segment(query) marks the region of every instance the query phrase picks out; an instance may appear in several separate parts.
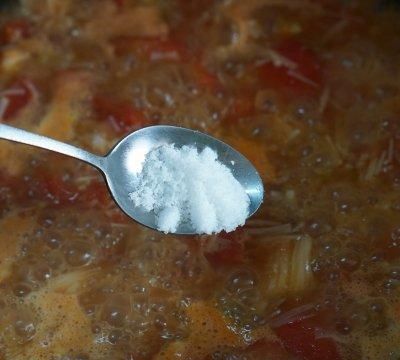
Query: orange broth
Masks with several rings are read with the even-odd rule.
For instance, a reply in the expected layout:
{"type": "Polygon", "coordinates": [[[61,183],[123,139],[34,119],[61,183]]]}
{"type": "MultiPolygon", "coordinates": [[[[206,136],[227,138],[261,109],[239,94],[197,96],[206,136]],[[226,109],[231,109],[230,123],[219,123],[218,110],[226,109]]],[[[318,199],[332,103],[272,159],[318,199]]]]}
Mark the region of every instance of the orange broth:
{"type": "Polygon", "coordinates": [[[240,229],[232,233],[190,237],[166,235],[143,228],[122,214],[110,197],[99,173],[86,165],[53,153],[1,141],[0,151],[0,359],[97,360],[172,360],[292,360],[398,359],[400,355],[400,43],[399,1],[379,0],[234,0],[170,1],[148,0],[24,0],[0,2],[0,121],[61,140],[104,155],[123,134],[153,124],[178,125],[207,132],[234,146],[252,161],[263,178],[266,192],[262,208],[240,229]]]}

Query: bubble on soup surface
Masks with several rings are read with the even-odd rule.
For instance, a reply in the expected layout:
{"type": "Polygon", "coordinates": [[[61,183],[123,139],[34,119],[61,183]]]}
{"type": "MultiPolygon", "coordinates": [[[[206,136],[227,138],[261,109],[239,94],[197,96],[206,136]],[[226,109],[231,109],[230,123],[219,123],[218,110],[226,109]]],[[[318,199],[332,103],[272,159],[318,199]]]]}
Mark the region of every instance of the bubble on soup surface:
{"type": "Polygon", "coordinates": [[[329,232],[332,228],[332,226],[330,222],[327,218],[327,216],[323,215],[325,216],[321,216],[309,219],[310,220],[306,221],[305,227],[306,231],[309,235],[313,237],[317,237],[325,233],[329,232]]]}
{"type": "Polygon", "coordinates": [[[65,257],[68,264],[72,266],[83,266],[89,264],[93,259],[93,254],[92,250],[88,244],[81,242],[75,242],[68,246],[65,251],[65,257]]]}
{"type": "Polygon", "coordinates": [[[155,316],[154,320],[154,324],[157,328],[162,329],[167,327],[167,322],[166,318],[162,315],[159,314],[155,316]]]}
{"type": "Polygon", "coordinates": [[[31,319],[27,318],[26,319],[22,318],[15,321],[14,328],[16,335],[20,337],[24,343],[25,342],[31,340],[34,336],[36,332],[36,329],[34,323],[31,319]]]}
{"type": "Polygon", "coordinates": [[[122,332],[119,330],[112,330],[108,335],[108,342],[114,345],[119,341],[122,336],[122,332]]]}
{"type": "Polygon", "coordinates": [[[361,328],[367,325],[369,321],[369,317],[368,312],[364,305],[359,305],[350,312],[348,320],[350,325],[354,328],[361,328]]]}
{"type": "Polygon", "coordinates": [[[96,310],[96,306],[92,304],[90,305],[85,306],[84,310],[87,315],[90,316],[95,314],[96,310]]]}
{"type": "Polygon", "coordinates": [[[24,283],[19,283],[14,286],[13,291],[14,294],[19,297],[23,297],[27,295],[31,292],[32,289],[31,288],[28,284],[24,283]]]}
{"type": "Polygon", "coordinates": [[[44,264],[42,265],[37,265],[33,270],[33,275],[34,279],[40,281],[44,281],[48,280],[51,276],[52,272],[50,267],[44,264]]]}
{"type": "Polygon", "coordinates": [[[95,323],[91,325],[91,331],[93,334],[97,334],[101,336],[102,336],[102,332],[103,328],[99,324],[95,323]]]}
{"type": "Polygon", "coordinates": [[[80,304],[84,310],[86,314],[91,315],[93,315],[96,311],[96,307],[103,302],[105,297],[103,293],[97,290],[93,290],[91,291],[85,292],[79,295],[78,299],[80,304]]]}
{"type": "Polygon", "coordinates": [[[400,267],[394,267],[390,269],[389,274],[388,274],[390,279],[400,280],[400,267]]]}
{"type": "Polygon", "coordinates": [[[55,232],[50,232],[44,236],[45,243],[52,249],[56,249],[59,248],[62,242],[62,237],[59,233],[55,232]]]}
{"type": "Polygon", "coordinates": [[[43,227],[45,228],[49,228],[50,227],[54,224],[55,220],[55,218],[53,215],[47,214],[41,214],[38,219],[38,224],[43,227]]]}
{"type": "Polygon", "coordinates": [[[348,252],[349,253],[345,253],[339,257],[338,263],[340,267],[346,271],[351,272],[355,271],[359,266],[360,264],[360,260],[358,255],[357,254],[348,252]]]}
{"type": "Polygon", "coordinates": [[[384,290],[384,291],[388,292],[392,292],[398,288],[399,286],[400,285],[398,280],[394,279],[388,279],[383,281],[382,286],[384,290]]]}
{"type": "Polygon", "coordinates": [[[127,315],[125,309],[122,307],[112,303],[110,304],[105,305],[102,311],[102,320],[106,321],[109,325],[117,327],[121,327],[124,325],[125,319],[127,315]]]}
{"type": "Polygon", "coordinates": [[[253,288],[255,286],[256,282],[256,278],[254,274],[250,271],[248,270],[243,270],[236,272],[229,277],[227,284],[227,288],[231,293],[238,294],[253,288]]]}
{"type": "Polygon", "coordinates": [[[337,332],[342,335],[346,335],[350,334],[352,330],[352,326],[344,319],[342,319],[338,321],[335,326],[337,332]]]}

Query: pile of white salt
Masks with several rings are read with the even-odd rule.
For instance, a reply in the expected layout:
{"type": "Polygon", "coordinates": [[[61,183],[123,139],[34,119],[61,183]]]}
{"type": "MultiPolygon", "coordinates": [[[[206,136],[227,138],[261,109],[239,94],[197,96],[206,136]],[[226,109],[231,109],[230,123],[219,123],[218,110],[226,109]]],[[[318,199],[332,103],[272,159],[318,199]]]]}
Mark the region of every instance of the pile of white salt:
{"type": "Polygon", "coordinates": [[[136,190],[129,195],[135,206],[140,207],[148,212],[154,211],[156,218],[156,225],[159,230],[166,233],[175,231],[181,223],[189,223],[196,233],[217,233],[223,230],[229,232],[244,224],[249,212],[249,198],[244,189],[231,173],[230,169],[218,161],[217,153],[208,147],[199,152],[195,147],[189,146],[177,148],[173,145],[164,145],[154,149],[147,154],[144,161],[142,170],[134,180],[136,190]]]}

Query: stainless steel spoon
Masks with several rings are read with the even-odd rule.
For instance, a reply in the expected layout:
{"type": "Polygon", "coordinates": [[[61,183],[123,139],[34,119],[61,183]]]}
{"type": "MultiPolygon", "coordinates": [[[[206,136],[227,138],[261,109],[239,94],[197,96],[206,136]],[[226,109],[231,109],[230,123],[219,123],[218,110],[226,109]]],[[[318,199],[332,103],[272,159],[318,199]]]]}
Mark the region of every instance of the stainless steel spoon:
{"type": "MultiPolygon", "coordinates": [[[[76,147],[53,139],[0,123],[0,138],[34,146],[60,153],[83,161],[99,169],[105,178],[110,191],[115,201],[124,212],[133,219],[146,226],[157,230],[154,212],[148,213],[134,206],[128,195],[133,191],[132,177],[140,172],[145,155],[153,148],[166,144],[175,144],[176,148],[186,145],[191,145],[200,150],[208,146],[217,152],[219,161],[228,167],[234,176],[244,188],[250,199],[249,216],[256,212],[263,200],[263,183],[257,171],[247,159],[237,151],[228,145],[206,134],[184,128],[171,126],[154,126],[143,128],[129,134],[117,143],[106,156],[99,156],[76,147]]],[[[181,224],[175,234],[196,234],[189,224],[181,224]]]]}

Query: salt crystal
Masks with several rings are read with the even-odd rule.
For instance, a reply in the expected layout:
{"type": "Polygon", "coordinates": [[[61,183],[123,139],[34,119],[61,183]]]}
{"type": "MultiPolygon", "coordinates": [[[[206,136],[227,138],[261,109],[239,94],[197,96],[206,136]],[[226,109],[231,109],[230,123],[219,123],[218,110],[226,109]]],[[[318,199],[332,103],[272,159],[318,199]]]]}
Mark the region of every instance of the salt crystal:
{"type": "Polygon", "coordinates": [[[140,207],[147,212],[155,211],[156,219],[156,225],[159,230],[167,233],[176,231],[181,224],[189,223],[196,233],[217,233],[223,230],[229,232],[244,224],[249,212],[249,198],[244,189],[225,165],[218,161],[217,153],[208,147],[199,152],[195,147],[187,146],[178,149],[173,145],[163,145],[154,149],[147,154],[144,161],[142,171],[133,179],[136,190],[128,195],[135,206],[140,207]]]}

